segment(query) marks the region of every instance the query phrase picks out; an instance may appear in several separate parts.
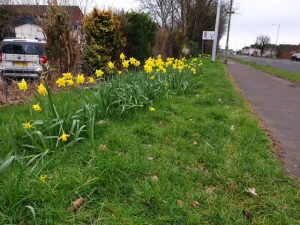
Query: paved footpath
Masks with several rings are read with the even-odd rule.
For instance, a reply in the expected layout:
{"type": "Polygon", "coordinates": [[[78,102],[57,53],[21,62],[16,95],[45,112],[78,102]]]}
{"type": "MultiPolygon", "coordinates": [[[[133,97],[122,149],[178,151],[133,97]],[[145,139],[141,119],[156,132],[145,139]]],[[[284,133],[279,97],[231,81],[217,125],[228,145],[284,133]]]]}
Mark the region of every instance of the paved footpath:
{"type": "Polygon", "coordinates": [[[289,172],[300,179],[300,86],[288,81],[274,77],[273,76],[244,65],[239,64],[235,62],[231,61],[228,64],[228,70],[231,75],[240,89],[245,95],[245,96],[268,127],[272,134],[274,136],[279,140],[283,151],[283,160],[289,172]]]}

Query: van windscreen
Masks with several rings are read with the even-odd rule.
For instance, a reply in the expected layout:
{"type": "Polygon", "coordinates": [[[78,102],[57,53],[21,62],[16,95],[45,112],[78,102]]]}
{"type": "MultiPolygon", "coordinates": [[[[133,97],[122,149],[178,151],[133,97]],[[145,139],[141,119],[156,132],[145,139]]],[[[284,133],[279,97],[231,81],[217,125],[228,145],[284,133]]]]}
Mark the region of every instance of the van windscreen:
{"type": "Polygon", "coordinates": [[[7,54],[16,54],[35,55],[44,55],[45,53],[45,49],[44,45],[39,43],[21,42],[4,42],[6,43],[2,43],[1,50],[2,53],[7,54]]]}

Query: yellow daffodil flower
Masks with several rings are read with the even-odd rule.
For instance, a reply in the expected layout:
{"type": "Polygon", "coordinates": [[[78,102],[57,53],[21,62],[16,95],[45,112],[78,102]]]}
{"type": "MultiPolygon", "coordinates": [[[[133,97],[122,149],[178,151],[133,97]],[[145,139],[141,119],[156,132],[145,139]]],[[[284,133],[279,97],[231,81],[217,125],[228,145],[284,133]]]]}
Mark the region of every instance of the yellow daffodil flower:
{"type": "Polygon", "coordinates": [[[191,71],[193,75],[196,75],[196,69],[195,68],[191,68],[191,71]]]}
{"type": "Polygon", "coordinates": [[[120,59],[123,60],[125,60],[126,56],[125,57],[124,53],[121,53],[120,55],[120,59]]]}
{"type": "Polygon", "coordinates": [[[18,84],[19,89],[23,91],[26,91],[28,89],[27,84],[27,83],[23,78],[22,81],[19,83],[18,84]]]}
{"type": "Polygon", "coordinates": [[[84,84],[85,80],[85,78],[83,74],[78,74],[76,78],[76,83],[77,85],[81,85],[84,84]]]}
{"type": "Polygon", "coordinates": [[[32,109],[36,112],[41,112],[42,110],[42,109],[39,103],[35,104],[32,106],[32,109]]]}
{"type": "Polygon", "coordinates": [[[151,66],[147,64],[144,66],[144,68],[145,72],[149,74],[153,71],[153,70],[152,66],[151,66]]]}
{"type": "Polygon", "coordinates": [[[38,93],[41,95],[46,96],[48,93],[46,87],[45,88],[44,84],[41,83],[38,87],[38,93]]]}
{"type": "Polygon", "coordinates": [[[118,71],[118,74],[121,75],[122,75],[122,71],[118,71]]]}
{"type": "Polygon", "coordinates": [[[63,73],[63,79],[64,77],[67,81],[68,80],[73,78],[72,73],[63,73]]]}
{"type": "Polygon", "coordinates": [[[140,61],[136,60],[134,64],[135,67],[139,67],[141,63],[140,61]]]}
{"type": "Polygon", "coordinates": [[[129,62],[130,61],[126,60],[122,62],[122,66],[126,69],[130,68],[129,67],[129,62]]]}
{"type": "Polygon", "coordinates": [[[66,142],[70,136],[71,135],[69,135],[64,132],[63,133],[59,138],[59,140],[63,141],[61,142],[66,142]]]}
{"type": "Polygon", "coordinates": [[[43,183],[45,183],[48,177],[47,175],[40,175],[39,177],[39,181],[43,183]]]}
{"type": "Polygon", "coordinates": [[[56,83],[58,86],[59,87],[65,87],[66,85],[66,79],[64,78],[60,78],[58,79],[57,79],[56,83]]]}
{"type": "Polygon", "coordinates": [[[74,86],[74,82],[71,78],[71,80],[66,80],[67,85],[70,86],[74,86]]]}
{"type": "Polygon", "coordinates": [[[115,65],[114,67],[114,63],[110,61],[108,64],[108,68],[111,70],[114,69],[115,65]]]}
{"type": "Polygon", "coordinates": [[[32,129],[33,127],[31,123],[29,122],[24,123],[22,124],[24,129],[32,129]]]}
{"type": "Polygon", "coordinates": [[[89,83],[92,84],[96,83],[95,82],[94,78],[92,77],[89,78],[89,83]]]}
{"type": "Polygon", "coordinates": [[[135,64],[137,60],[133,57],[130,58],[130,62],[132,65],[136,65],[135,64]]]}
{"type": "Polygon", "coordinates": [[[153,107],[149,107],[149,111],[151,112],[155,112],[157,110],[153,107]]]}
{"type": "Polygon", "coordinates": [[[104,72],[100,69],[101,70],[96,70],[96,77],[103,77],[104,72]]]}

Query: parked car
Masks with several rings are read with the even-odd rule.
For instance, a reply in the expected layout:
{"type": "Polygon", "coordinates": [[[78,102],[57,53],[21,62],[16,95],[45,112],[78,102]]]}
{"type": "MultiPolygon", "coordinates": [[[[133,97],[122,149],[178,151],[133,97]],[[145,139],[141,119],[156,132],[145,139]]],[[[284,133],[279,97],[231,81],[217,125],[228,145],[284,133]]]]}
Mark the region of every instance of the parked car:
{"type": "Polygon", "coordinates": [[[0,47],[0,76],[5,79],[29,78],[34,79],[39,78],[43,72],[47,70],[48,66],[48,58],[45,53],[45,46],[46,42],[44,40],[28,39],[10,38],[6,38],[1,42],[0,47]]]}
{"type": "Polygon", "coordinates": [[[294,61],[300,61],[300,53],[296,53],[292,55],[291,60],[294,61]]]}

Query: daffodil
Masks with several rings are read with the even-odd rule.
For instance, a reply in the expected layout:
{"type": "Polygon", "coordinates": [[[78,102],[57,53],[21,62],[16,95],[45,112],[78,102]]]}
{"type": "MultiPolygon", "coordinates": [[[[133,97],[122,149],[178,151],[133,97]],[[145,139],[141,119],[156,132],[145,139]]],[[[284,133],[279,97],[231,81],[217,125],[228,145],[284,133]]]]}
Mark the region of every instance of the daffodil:
{"type": "Polygon", "coordinates": [[[38,87],[38,93],[41,95],[46,96],[48,93],[46,87],[45,88],[44,84],[41,83],[38,87]]]}
{"type": "Polygon", "coordinates": [[[149,74],[149,72],[150,74],[153,70],[152,66],[151,66],[147,64],[144,66],[144,68],[145,72],[149,74]]]}
{"type": "Polygon", "coordinates": [[[132,65],[136,65],[135,64],[137,60],[133,57],[130,58],[130,62],[132,65]]]}
{"type": "Polygon", "coordinates": [[[196,69],[195,68],[191,68],[191,71],[193,75],[196,75],[196,69]]]}
{"type": "Polygon", "coordinates": [[[23,78],[22,81],[19,83],[18,84],[19,89],[23,91],[26,91],[28,89],[27,84],[27,83],[23,78]]]}
{"type": "Polygon", "coordinates": [[[140,61],[136,60],[134,64],[135,67],[139,67],[141,63],[140,61]]]}
{"type": "Polygon", "coordinates": [[[22,124],[24,129],[32,129],[33,127],[31,123],[29,122],[24,123],[22,124]]]}
{"type": "Polygon", "coordinates": [[[74,86],[74,82],[71,78],[71,80],[66,80],[67,85],[70,86],[74,86]]]}
{"type": "Polygon", "coordinates": [[[32,108],[33,110],[37,112],[41,112],[42,110],[42,109],[39,103],[35,104],[32,106],[32,108]]]}
{"type": "Polygon", "coordinates": [[[76,84],[79,85],[84,84],[85,80],[85,78],[83,74],[78,74],[76,78],[76,84]]]}
{"type": "Polygon", "coordinates": [[[153,107],[149,107],[149,111],[151,112],[155,112],[157,110],[153,107]]]}
{"type": "Polygon", "coordinates": [[[66,79],[62,77],[62,78],[57,79],[56,83],[58,86],[59,87],[65,87],[66,85],[66,79]]]}
{"type": "Polygon", "coordinates": [[[63,73],[63,77],[67,80],[72,79],[73,78],[72,73],[63,73]]]}
{"type": "Polygon", "coordinates": [[[40,175],[39,177],[39,181],[43,183],[45,183],[48,177],[47,175],[40,175]]]}
{"type": "Polygon", "coordinates": [[[108,64],[108,68],[111,70],[114,69],[115,65],[114,67],[114,63],[110,61],[108,64]]]}
{"type": "Polygon", "coordinates": [[[96,70],[96,77],[103,77],[104,72],[100,69],[101,70],[96,70]]]}
{"type": "Polygon", "coordinates": [[[129,62],[130,61],[126,60],[122,62],[122,66],[126,69],[130,68],[129,67],[129,62]]]}
{"type": "Polygon", "coordinates": [[[123,60],[125,60],[126,56],[125,57],[124,53],[121,53],[120,55],[120,59],[123,60]]]}
{"type": "Polygon", "coordinates": [[[92,77],[89,78],[89,83],[92,84],[96,83],[95,82],[94,78],[92,77]]]}
{"type": "Polygon", "coordinates": [[[155,80],[155,76],[151,76],[150,78],[151,80],[155,80]]]}
{"type": "Polygon", "coordinates": [[[70,136],[70,135],[65,133],[64,131],[63,133],[59,138],[59,140],[63,141],[61,142],[66,142],[70,136]]]}
{"type": "Polygon", "coordinates": [[[118,71],[118,74],[121,75],[122,75],[122,71],[118,71]]]}

